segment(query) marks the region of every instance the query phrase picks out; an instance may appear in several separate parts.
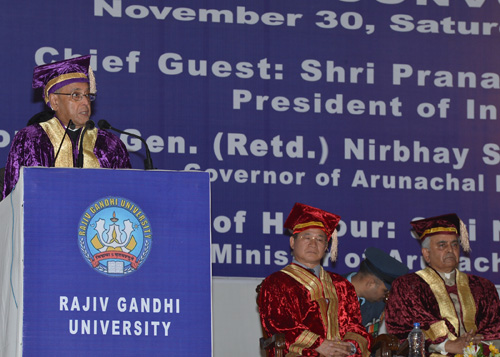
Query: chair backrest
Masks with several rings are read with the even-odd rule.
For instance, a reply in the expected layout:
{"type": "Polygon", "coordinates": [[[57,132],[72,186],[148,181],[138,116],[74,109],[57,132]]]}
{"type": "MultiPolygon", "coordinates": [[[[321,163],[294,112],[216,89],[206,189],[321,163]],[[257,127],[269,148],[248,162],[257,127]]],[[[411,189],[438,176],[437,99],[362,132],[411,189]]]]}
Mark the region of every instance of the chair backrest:
{"type": "Polygon", "coordinates": [[[279,334],[272,335],[271,337],[265,338],[264,337],[260,338],[260,345],[261,349],[268,351],[272,349],[274,350],[274,355],[277,357],[284,357],[284,352],[286,345],[285,335],[283,333],[279,333],[279,334]]]}

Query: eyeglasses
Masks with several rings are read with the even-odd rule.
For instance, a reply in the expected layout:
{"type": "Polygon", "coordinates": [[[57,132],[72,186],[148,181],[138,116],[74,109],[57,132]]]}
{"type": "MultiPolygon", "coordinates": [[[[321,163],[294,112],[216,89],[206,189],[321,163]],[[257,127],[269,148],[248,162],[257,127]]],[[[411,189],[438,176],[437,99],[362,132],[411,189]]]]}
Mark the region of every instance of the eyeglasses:
{"type": "Polygon", "coordinates": [[[317,243],[321,245],[325,245],[327,243],[327,239],[323,237],[319,236],[308,235],[304,235],[302,236],[298,236],[298,239],[302,240],[308,243],[312,242],[313,240],[317,242],[317,243]]]}
{"type": "Polygon", "coordinates": [[[78,102],[79,101],[81,101],[85,96],[91,102],[93,102],[96,98],[96,94],[91,93],[85,94],[78,92],[74,91],[76,92],[68,93],[55,93],[53,94],[60,95],[67,95],[71,96],[71,99],[78,102]]]}

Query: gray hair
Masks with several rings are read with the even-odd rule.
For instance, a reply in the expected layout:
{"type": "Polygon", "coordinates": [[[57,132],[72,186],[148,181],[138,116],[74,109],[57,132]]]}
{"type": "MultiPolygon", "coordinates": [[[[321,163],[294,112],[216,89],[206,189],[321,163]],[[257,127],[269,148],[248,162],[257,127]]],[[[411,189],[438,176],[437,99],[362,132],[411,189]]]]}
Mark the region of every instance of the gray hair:
{"type": "MultiPolygon", "coordinates": [[[[421,248],[430,249],[430,239],[423,239],[425,240],[421,241],[421,248]]],[[[459,243],[460,241],[459,236],[456,236],[456,239],[459,243]]]]}

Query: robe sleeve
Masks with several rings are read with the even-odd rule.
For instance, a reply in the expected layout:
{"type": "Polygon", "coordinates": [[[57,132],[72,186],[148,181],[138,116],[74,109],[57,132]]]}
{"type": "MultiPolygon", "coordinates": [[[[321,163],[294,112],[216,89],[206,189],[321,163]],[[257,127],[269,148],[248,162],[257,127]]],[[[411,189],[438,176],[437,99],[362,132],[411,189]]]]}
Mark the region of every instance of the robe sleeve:
{"type": "Polygon", "coordinates": [[[99,161],[100,167],[105,168],[131,168],[129,154],[123,142],[115,135],[104,130],[99,130],[94,149],[94,153],[99,161]]]}
{"type": "Polygon", "coordinates": [[[448,330],[455,334],[453,326],[447,321],[442,318],[439,312],[438,304],[431,290],[425,282],[417,274],[408,274],[397,279],[393,282],[386,307],[386,324],[388,332],[395,335],[401,340],[406,339],[409,333],[413,328],[413,323],[419,322],[422,329],[426,336],[426,346],[443,342],[448,336],[448,330]]]}
{"type": "Polygon", "coordinates": [[[372,337],[366,330],[362,323],[362,319],[360,311],[360,307],[357,295],[353,285],[344,278],[334,274],[330,274],[336,290],[339,304],[338,309],[338,322],[340,335],[343,340],[353,343],[356,346],[357,350],[356,356],[368,356],[372,342],[372,337]]]}
{"type": "Polygon", "coordinates": [[[50,166],[53,161],[54,155],[54,150],[49,138],[38,124],[36,124],[24,128],[15,135],[12,142],[8,156],[5,168],[4,185],[2,195],[4,199],[12,190],[15,186],[19,178],[21,166],[31,167],[38,166],[50,166]]]}
{"type": "Polygon", "coordinates": [[[308,293],[300,284],[283,273],[277,272],[266,278],[262,284],[258,299],[259,311],[263,327],[265,331],[269,336],[277,333],[284,333],[286,341],[286,349],[289,350],[292,344],[303,346],[300,353],[304,356],[320,356],[315,350],[324,340],[323,336],[324,328],[317,306],[312,302],[308,293]]]}
{"type": "Polygon", "coordinates": [[[492,282],[484,278],[471,275],[469,275],[469,282],[470,288],[476,302],[476,319],[477,333],[484,335],[484,340],[496,340],[500,339],[500,299],[495,286],[492,282]]]}

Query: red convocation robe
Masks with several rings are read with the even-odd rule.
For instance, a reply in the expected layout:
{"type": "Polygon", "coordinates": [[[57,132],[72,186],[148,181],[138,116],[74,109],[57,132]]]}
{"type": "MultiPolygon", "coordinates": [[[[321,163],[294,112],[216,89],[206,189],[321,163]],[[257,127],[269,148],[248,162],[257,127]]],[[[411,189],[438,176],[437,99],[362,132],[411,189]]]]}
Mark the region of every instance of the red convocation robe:
{"type": "Polygon", "coordinates": [[[315,349],[321,345],[325,339],[333,340],[336,336],[357,346],[357,356],[368,356],[371,343],[371,337],[366,331],[362,323],[359,304],[353,285],[340,275],[328,272],[321,268],[320,279],[304,268],[295,264],[291,264],[281,270],[267,277],[262,284],[258,299],[259,310],[262,324],[266,333],[270,335],[278,333],[284,333],[286,337],[286,348],[285,355],[290,356],[319,356],[315,349]]]}
{"type": "Polygon", "coordinates": [[[446,286],[440,275],[428,266],[426,269],[400,277],[393,282],[386,308],[386,323],[388,332],[394,334],[401,339],[406,339],[413,326],[413,322],[419,322],[426,338],[427,347],[432,344],[436,345],[448,339],[453,340],[459,336],[460,320],[466,332],[473,329],[484,336],[484,340],[494,340],[500,338],[500,300],[496,289],[493,283],[484,278],[456,271],[455,287],[446,286]],[[458,315],[449,293],[457,295],[460,303],[460,314],[458,315]]]}

